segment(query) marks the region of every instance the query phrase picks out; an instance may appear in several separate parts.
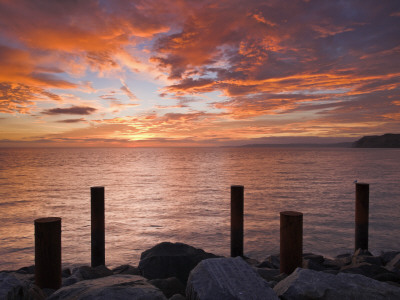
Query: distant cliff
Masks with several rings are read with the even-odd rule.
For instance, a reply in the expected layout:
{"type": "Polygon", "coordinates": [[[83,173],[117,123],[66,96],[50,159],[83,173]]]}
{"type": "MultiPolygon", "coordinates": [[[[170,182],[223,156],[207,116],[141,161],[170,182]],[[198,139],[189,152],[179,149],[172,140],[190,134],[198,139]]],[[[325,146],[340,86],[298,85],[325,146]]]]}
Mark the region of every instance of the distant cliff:
{"type": "Polygon", "coordinates": [[[385,134],[381,136],[365,136],[362,138],[353,143],[352,147],[359,148],[400,148],[400,134],[385,134]]]}

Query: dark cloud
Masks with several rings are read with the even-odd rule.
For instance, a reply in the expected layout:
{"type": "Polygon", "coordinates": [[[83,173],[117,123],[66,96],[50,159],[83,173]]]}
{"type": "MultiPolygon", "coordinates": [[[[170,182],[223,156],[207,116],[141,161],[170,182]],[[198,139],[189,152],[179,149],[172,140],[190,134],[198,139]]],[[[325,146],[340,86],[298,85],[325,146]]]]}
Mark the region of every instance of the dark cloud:
{"type": "Polygon", "coordinates": [[[80,119],[68,119],[56,121],[56,122],[61,123],[68,123],[66,124],[75,123],[83,122],[87,121],[83,118],[78,118],[80,119]]]}
{"type": "Polygon", "coordinates": [[[81,115],[89,115],[98,110],[95,108],[84,106],[72,106],[68,108],[58,108],[48,109],[42,112],[42,114],[51,115],[60,115],[64,114],[81,115]]]}

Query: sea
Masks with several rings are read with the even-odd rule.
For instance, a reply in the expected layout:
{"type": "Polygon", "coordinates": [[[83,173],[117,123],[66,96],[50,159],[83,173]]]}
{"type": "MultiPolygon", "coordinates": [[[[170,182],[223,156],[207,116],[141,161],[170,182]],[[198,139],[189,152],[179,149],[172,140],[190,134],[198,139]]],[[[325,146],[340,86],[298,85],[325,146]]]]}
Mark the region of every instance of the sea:
{"type": "Polygon", "coordinates": [[[354,251],[355,181],[370,183],[370,207],[369,248],[374,253],[400,249],[400,149],[320,148],[238,148],[0,148],[0,270],[13,270],[34,264],[34,220],[43,217],[62,217],[62,266],[90,265],[90,187],[105,186],[106,265],[111,268],[124,264],[137,265],[142,252],[163,241],[182,242],[218,255],[230,256],[230,186],[244,185],[244,255],[261,261],[271,254],[279,253],[279,228],[281,211],[291,210],[303,212],[303,252],[310,252],[330,257],[354,251]]]}

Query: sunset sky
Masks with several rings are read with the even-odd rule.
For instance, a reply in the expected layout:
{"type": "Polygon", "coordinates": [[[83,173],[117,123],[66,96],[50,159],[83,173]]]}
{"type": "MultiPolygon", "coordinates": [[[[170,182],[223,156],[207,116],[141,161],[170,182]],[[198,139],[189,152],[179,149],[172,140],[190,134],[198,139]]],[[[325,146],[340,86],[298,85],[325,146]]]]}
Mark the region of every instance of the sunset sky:
{"type": "Polygon", "coordinates": [[[353,141],[365,135],[378,135],[386,133],[400,133],[400,0],[355,1],[309,0],[298,1],[242,0],[197,1],[171,0],[104,1],[5,0],[0,0],[0,146],[208,146],[315,141],[353,141]]]}

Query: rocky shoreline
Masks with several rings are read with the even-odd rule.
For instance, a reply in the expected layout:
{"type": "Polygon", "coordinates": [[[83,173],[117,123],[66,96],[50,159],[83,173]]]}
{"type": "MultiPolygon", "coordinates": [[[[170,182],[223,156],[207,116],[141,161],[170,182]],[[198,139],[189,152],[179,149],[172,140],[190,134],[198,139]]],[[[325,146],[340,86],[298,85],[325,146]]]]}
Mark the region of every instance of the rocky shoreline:
{"type": "Polygon", "coordinates": [[[37,300],[76,299],[170,299],[174,300],[193,299],[199,300],[224,299],[382,299],[400,299],[400,251],[383,252],[377,257],[364,250],[358,250],[352,254],[343,254],[332,259],[310,253],[303,253],[303,266],[289,275],[281,274],[279,270],[279,255],[270,255],[262,262],[249,258],[224,258],[184,244],[163,242],[143,252],[138,266],[122,265],[111,270],[104,266],[94,267],[85,266],[62,270],[62,286],[59,290],[41,289],[34,284],[34,266],[21,268],[15,271],[0,271],[0,299],[33,299],[37,300]]]}

